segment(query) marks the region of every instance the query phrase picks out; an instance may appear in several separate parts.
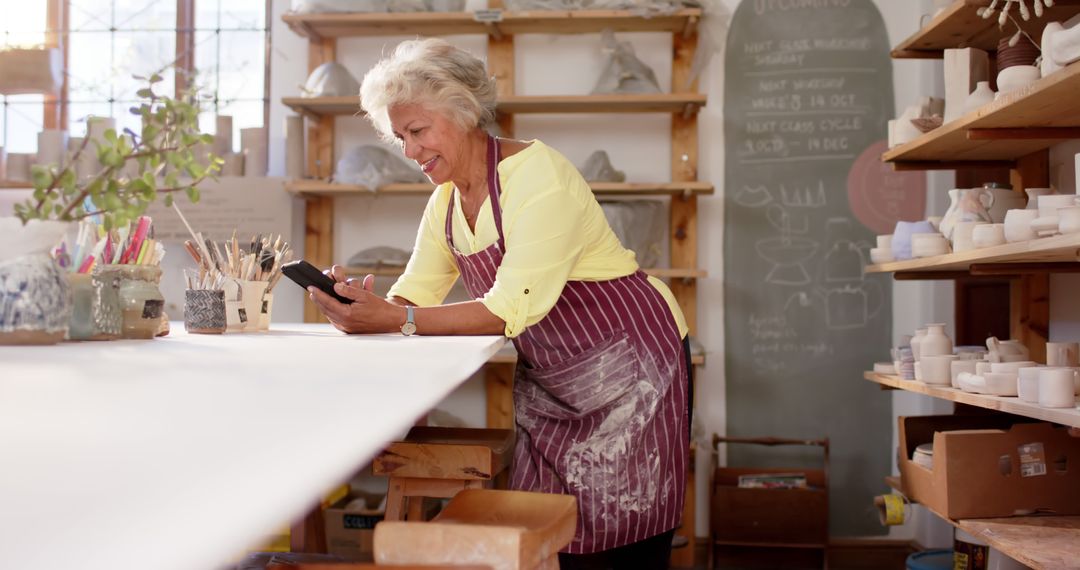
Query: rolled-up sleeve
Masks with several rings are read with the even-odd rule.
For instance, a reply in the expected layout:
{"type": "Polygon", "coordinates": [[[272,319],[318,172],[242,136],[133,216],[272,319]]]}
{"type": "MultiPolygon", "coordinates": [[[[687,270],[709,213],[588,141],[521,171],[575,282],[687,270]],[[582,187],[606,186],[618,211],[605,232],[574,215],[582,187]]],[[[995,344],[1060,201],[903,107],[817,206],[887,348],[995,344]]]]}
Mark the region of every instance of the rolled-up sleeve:
{"type": "Polygon", "coordinates": [[[584,231],[582,225],[584,207],[579,198],[557,181],[533,191],[510,194],[511,198],[504,206],[503,216],[506,251],[492,287],[480,300],[487,308],[506,323],[505,335],[510,338],[518,336],[529,326],[543,319],[559,299],[571,271],[582,255],[584,231]]]}
{"type": "Polygon", "coordinates": [[[442,303],[459,275],[457,266],[447,243],[445,233],[445,215],[439,215],[440,207],[445,211],[448,192],[444,189],[437,189],[431,196],[418,229],[413,251],[405,270],[388,292],[388,297],[398,296],[408,300],[419,306],[434,306],[442,303]]]}

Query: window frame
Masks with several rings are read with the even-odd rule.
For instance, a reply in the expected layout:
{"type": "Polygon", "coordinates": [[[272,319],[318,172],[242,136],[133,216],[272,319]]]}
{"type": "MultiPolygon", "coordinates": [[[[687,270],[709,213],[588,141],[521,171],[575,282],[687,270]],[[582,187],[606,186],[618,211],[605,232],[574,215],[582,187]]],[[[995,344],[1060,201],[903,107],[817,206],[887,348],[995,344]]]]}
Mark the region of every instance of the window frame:
{"type": "MultiPolygon", "coordinates": [[[[180,96],[188,86],[188,78],[194,75],[195,69],[196,0],[176,0],[177,18],[175,28],[176,39],[175,82],[174,96],[180,96]]],[[[61,50],[64,71],[69,69],[69,43],[71,0],[47,0],[46,40],[44,46],[61,50]]],[[[69,130],[68,96],[69,92],[68,73],[65,72],[60,93],[45,95],[44,106],[43,128],[69,130]]],[[[268,128],[270,111],[270,72],[272,8],[272,0],[263,0],[265,5],[264,38],[263,126],[268,128]]]]}

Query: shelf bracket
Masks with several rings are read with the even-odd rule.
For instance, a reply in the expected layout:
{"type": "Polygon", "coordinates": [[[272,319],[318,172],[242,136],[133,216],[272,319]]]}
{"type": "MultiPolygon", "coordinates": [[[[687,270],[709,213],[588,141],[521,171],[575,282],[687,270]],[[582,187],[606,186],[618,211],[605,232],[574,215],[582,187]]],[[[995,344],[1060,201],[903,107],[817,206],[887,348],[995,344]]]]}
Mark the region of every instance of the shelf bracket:
{"type": "Polygon", "coordinates": [[[295,24],[301,29],[300,31],[301,35],[305,36],[311,41],[320,41],[323,39],[308,22],[304,21],[299,21],[295,24]]]}
{"type": "Polygon", "coordinates": [[[1080,138],[1080,127],[1034,127],[1032,128],[974,128],[966,131],[966,138],[973,141],[978,140],[1064,140],[1080,138]]]}
{"type": "Polygon", "coordinates": [[[484,22],[487,29],[489,35],[496,40],[503,40],[504,35],[496,22],[484,22]]]}
{"type": "Polygon", "coordinates": [[[685,120],[689,120],[698,110],[698,105],[694,103],[686,103],[682,111],[682,118],[685,120]]]}

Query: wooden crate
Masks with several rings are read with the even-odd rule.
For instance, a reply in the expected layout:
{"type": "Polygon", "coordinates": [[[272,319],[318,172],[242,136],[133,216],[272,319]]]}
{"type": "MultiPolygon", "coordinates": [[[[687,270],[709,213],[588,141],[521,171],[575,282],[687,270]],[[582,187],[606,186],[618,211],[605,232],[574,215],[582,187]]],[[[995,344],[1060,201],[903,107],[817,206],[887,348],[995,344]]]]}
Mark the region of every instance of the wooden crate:
{"type": "Polygon", "coordinates": [[[825,567],[828,539],[828,440],[792,440],[773,438],[725,438],[713,435],[714,467],[710,496],[710,525],[709,568],[714,568],[719,548],[722,560],[742,566],[749,563],[745,557],[758,558],[762,549],[789,549],[791,560],[812,560],[811,565],[825,567]],[[780,445],[810,445],[823,447],[824,459],[822,469],[783,468],[718,467],[716,461],[716,446],[720,443],[733,443],[775,446],[780,445]],[[740,475],[798,473],[806,475],[808,489],[739,488],[738,483],[740,475]],[[796,550],[813,551],[803,553],[796,550]]]}

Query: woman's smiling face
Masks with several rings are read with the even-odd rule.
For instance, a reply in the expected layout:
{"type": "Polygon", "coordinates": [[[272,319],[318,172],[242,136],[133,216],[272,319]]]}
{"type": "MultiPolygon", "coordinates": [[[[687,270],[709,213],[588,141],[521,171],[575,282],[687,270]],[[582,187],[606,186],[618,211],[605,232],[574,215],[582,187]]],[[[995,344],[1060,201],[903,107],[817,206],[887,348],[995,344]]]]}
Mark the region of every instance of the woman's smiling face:
{"type": "Polygon", "coordinates": [[[453,180],[462,180],[467,175],[469,166],[466,154],[468,132],[462,129],[451,119],[444,114],[434,111],[419,104],[392,105],[387,110],[393,132],[407,158],[416,162],[432,183],[440,184],[453,180]]]}

